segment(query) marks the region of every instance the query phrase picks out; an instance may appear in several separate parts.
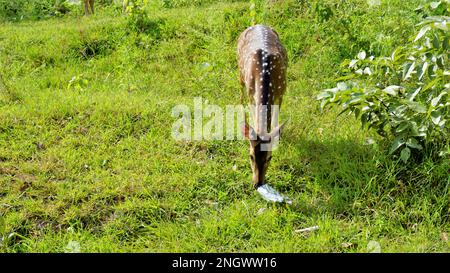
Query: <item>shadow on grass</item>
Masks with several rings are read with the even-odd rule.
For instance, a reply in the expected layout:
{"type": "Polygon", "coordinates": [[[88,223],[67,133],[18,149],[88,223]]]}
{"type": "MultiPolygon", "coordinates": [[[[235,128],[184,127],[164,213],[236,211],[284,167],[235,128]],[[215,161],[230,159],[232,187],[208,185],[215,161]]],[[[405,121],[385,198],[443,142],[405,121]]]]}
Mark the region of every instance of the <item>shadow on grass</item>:
{"type": "Polygon", "coordinates": [[[276,166],[284,176],[276,187],[282,192],[291,195],[295,201],[291,209],[308,216],[326,213],[334,215],[338,218],[355,216],[370,215],[377,211],[387,215],[394,214],[405,218],[398,221],[405,224],[429,220],[436,224],[448,222],[449,218],[448,212],[445,208],[450,207],[450,201],[447,197],[450,192],[449,159],[436,162],[426,158],[419,164],[406,164],[385,154],[377,145],[366,145],[348,139],[328,140],[297,138],[291,138],[286,148],[291,150],[290,154],[280,161],[276,166]]]}
{"type": "Polygon", "coordinates": [[[379,164],[380,155],[375,147],[361,144],[354,141],[345,139],[339,140],[314,140],[302,138],[289,139],[288,149],[294,150],[290,155],[278,162],[276,168],[281,169],[282,177],[276,178],[284,181],[276,185],[281,192],[290,192],[297,201],[293,204],[293,209],[308,214],[327,211],[332,213],[348,215],[351,211],[355,201],[368,195],[375,195],[380,194],[371,182],[380,175],[381,171],[379,164]]]}

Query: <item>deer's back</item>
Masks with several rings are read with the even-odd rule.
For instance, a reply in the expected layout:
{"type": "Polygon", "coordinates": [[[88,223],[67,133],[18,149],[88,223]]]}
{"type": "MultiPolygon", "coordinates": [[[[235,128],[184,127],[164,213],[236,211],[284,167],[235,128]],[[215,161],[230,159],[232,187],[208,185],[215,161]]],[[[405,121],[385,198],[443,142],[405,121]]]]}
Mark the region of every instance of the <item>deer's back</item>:
{"type": "Polygon", "coordinates": [[[261,49],[266,51],[270,55],[280,55],[286,59],[286,52],[279,39],[277,34],[274,30],[269,27],[262,25],[256,25],[246,29],[239,37],[238,42],[238,54],[240,58],[248,56],[255,52],[255,50],[261,49]]]}
{"type": "Polygon", "coordinates": [[[270,131],[271,115],[271,105],[281,105],[282,97],[285,91],[286,87],[287,54],[285,49],[279,40],[277,33],[269,27],[261,25],[256,25],[245,30],[240,36],[238,40],[238,58],[241,84],[245,86],[248,93],[249,102],[257,107],[266,106],[268,110],[267,120],[260,117],[261,110],[254,111],[254,120],[262,120],[261,123],[256,124],[256,131],[259,132],[264,128],[270,131]]]}
{"type": "MultiPolygon", "coordinates": [[[[257,103],[259,99],[255,97],[253,101],[255,90],[257,93],[258,81],[263,76],[262,72],[268,72],[270,75],[270,92],[275,94],[274,98],[281,97],[286,88],[286,82],[287,56],[286,51],[280,41],[276,32],[269,27],[262,25],[256,25],[246,29],[239,37],[238,42],[238,58],[241,83],[246,86],[253,103],[257,103]],[[267,56],[270,61],[264,64],[260,56],[267,56]]],[[[267,104],[263,102],[261,104],[267,104]]]]}

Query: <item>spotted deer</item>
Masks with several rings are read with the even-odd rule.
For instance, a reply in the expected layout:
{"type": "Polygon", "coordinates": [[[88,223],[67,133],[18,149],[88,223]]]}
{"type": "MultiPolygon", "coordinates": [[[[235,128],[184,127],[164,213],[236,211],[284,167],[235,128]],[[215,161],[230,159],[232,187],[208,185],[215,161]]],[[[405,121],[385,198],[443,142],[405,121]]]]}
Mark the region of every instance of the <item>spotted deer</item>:
{"type": "Polygon", "coordinates": [[[250,144],[250,150],[251,166],[253,175],[252,180],[256,189],[266,184],[265,175],[272,157],[272,153],[271,148],[274,140],[279,137],[282,128],[284,124],[278,126],[278,111],[281,105],[283,95],[286,89],[286,73],[288,60],[286,51],[280,41],[277,33],[269,27],[262,25],[255,25],[247,29],[239,36],[237,50],[240,75],[240,81],[243,88],[241,99],[247,95],[253,120],[253,126],[250,126],[247,121],[242,127],[242,132],[245,138],[249,140],[250,144]]]}

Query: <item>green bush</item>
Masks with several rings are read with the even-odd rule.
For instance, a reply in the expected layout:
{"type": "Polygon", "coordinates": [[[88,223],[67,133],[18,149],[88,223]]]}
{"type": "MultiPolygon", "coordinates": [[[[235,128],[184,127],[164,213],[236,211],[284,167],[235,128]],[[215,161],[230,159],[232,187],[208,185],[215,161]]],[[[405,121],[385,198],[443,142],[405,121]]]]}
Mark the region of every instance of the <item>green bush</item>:
{"type": "Polygon", "coordinates": [[[0,0],[0,20],[6,20],[17,21],[27,19],[37,20],[47,18],[53,16],[58,16],[66,13],[70,11],[74,6],[73,4],[69,4],[67,0],[0,0]]]}
{"type": "Polygon", "coordinates": [[[450,74],[448,62],[449,54],[449,6],[448,1],[440,1],[429,4],[429,9],[434,10],[444,15],[426,17],[420,24],[420,31],[405,45],[397,47],[391,55],[386,57],[379,57],[369,56],[363,51],[359,53],[356,59],[343,61],[342,66],[346,75],[338,79],[337,86],[323,91],[317,98],[321,103],[322,108],[329,104],[336,104],[344,107],[341,113],[353,113],[355,117],[361,121],[363,127],[374,128],[381,136],[385,137],[391,141],[389,153],[400,153],[400,157],[405,163],[414,154],[419,155],[424,150],[429,150],[433,155],[437,151],[439,155],[448,153],[450,134],[449,124],[450,118],[450,98],[449,91],[450,87],[449,78],[450,74]]]}

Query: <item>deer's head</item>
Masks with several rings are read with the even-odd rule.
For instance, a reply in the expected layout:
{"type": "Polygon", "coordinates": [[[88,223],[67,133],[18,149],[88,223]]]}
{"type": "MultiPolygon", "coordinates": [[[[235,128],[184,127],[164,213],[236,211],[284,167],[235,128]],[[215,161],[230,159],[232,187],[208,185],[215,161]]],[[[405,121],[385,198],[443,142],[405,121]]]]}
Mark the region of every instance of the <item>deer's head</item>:
{"type": "Polygon", "coordinates": [[[253,173],[252,180],[256,188],[264,184],[265,184],[265,175],[272,157],[272,149],[275,139],[279,137],[282,128],[284,127],[285,123],[278,126],[269,133],[258,134],[247,122],[242,125],[242,132],[245,138],[249,140],[250,144],[250,156],[252,172],[253,173]]]}

